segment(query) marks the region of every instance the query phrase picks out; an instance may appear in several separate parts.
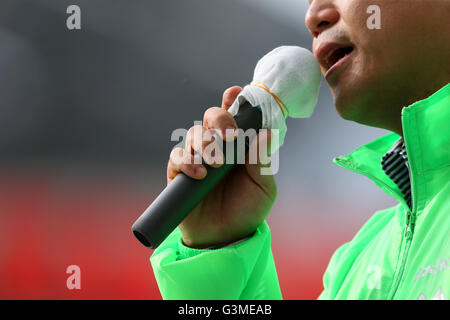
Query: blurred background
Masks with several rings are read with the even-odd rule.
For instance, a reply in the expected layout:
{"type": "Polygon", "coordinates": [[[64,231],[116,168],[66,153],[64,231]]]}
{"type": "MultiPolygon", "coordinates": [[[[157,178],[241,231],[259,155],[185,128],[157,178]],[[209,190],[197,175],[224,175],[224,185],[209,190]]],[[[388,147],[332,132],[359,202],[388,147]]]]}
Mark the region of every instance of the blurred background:
{"type": "MultiPolygon", "coordinates": [[[[165,186],[165,173],[168,156],[175,143],[169,140],[175,128],[189,128],[195,120],[201,120],[205,108],[220,104],[223,90],[232,85],[244,85],[250,81],[256,61],[270,50],[281,45],[297,45],[311,49],[311,38],[303,23],[307,5],[307,0],[163,0],[98,0],[94,1],[36,0],[1,0],[0,5],[0,299],[161,299],[149,261],[152,251],[142,246],[130,232],[131,225],[165,186]],[[81,8],[81,30],[67,30],[67,6],[75,4],[81,8]],[[66,268],[73,264],[81,267],[81,290],[68,290],[66,268]]],[[[323,82],[318,105],[312,118],[289,121],[287,138],[280,152],[280,169],[276,176],[279,196],[268,219],[273,235],[272,245],[284,299],[316,299],[322,289],[322,277],[332,253],[342,244],[349,241],[366,220],[377,210],[391,206],[395,202],[366,178],[346,171],[332,163],[332,158],[349,152],[387,132],[342,120],[335,111],[329,90],[323,82]]]]}

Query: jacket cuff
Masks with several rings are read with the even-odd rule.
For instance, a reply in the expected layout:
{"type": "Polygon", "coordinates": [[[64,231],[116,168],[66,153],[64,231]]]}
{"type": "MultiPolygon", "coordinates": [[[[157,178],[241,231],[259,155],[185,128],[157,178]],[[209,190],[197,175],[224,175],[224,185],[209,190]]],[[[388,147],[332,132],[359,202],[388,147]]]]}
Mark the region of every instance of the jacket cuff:
{"type": "Polygon", "coordinates": [[[218,250],[222,248],[226,248],[234,246],[246,241],[247,240],[252,238],[256,233],[256,232],[251,235],[242,239],[226,244],[199,249],[195,248],[192,248],[185,245],[182,240],[182,236],[180,235],[178,239],[179,256],[179,260],[180,260],[188,258],[193,257],[202,253],[214,250],[218,250]]]}

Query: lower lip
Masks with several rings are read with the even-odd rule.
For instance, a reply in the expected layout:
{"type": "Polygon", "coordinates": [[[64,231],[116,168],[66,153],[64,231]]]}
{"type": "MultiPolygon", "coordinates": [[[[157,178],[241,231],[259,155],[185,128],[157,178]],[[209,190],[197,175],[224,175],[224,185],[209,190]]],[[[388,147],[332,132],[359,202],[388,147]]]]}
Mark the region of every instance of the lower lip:
{"type": "Polygon", "coordinates": [[[326,79],[327,79],[333,74],[344,64],[348,61],[355,51],[355,48],[354,50],[345,56],[328,69],[324,76],[325,78],[326,79]]]}

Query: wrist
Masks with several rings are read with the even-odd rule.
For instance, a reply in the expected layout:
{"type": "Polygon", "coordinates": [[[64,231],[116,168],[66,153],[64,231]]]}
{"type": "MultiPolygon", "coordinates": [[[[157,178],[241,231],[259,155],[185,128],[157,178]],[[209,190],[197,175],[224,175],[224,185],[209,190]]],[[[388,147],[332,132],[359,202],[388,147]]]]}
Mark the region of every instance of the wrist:
{"type": "Polygon", "coordinates": [[[180,241],[183,246],[193,249],[197,249],[201,250],[204,249],[217,249],[234,245],[242,242],[252,237],[255,232],[251,232],[250,234],[243,236],[229,239],[221,241],[222,240],[212,241],[193,241],[193,239],[188,237],[182,233],[182,236],[180,237],[180,241]]]}

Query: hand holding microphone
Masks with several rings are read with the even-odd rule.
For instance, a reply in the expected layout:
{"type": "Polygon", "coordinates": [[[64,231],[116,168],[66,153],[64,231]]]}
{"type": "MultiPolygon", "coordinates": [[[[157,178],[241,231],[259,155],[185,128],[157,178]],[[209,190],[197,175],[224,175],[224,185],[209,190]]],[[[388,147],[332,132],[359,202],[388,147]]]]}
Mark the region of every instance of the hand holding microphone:
{"type": "MultiPolygon", "coordinates": [[[[261,158],[254,164],[234,165],[216,163],[209,154],[202,152],[211,144],[220,142],[213,139],[205,141],[202,137],[217,132],[225,140],[235,139],[225,135],[227,129],[276,129],[279,137],[276,141],[271,141],[272,134],[259,134],[251,143],[251,149],[263,144],[270,145],[272,152],[278,148],[283,142],[286,131],[285,117],[310,117],[315,106],[321,77],[319,68],[313,55],[306,49],[290,46],[285,46],[274,49],[260,60],[256,66],[252,83],[243,88],[233,87],[224,92],[221,108],[210,108],[205,113],[202,127],[193,127],[187,133],[185,149],[176,148],[171,153],[167,169],[168,185],[134,224],[132,230],[136,237],[146,246],[156,248],[170,233],[177,225],[181,229],[184,243],[191,247],[201,248],[228,243],[241,239],[253,233],[266,217],[276,197],[276,185],[272,175],[261,175],[261,158]],[[204,164],[193,164],[194,153],[202,155],[204,164]]],[[[223,159],[221,154],[216,154],[214,159],[223,159]]]]}
{"type": "MultiPolygon", "coordinates": [[[[222,179],[182,222],[179,226],[182,232],[184,242],[187,246],[200,248],[232,242],[241,239],[250,234],[264,221],[276,197],[276,186],[273,175],[260,175],[261,159],[257,159],[257,164],[250,164],[247,160],[245,165],[237,165],[222,179]]],[[[210,108],[205,112],[203,122],[204,127],[198,130],[193,127],[189,130],[186,139],[186,148],[180,150],[174,149],[171,154],[167,170],[168,185],[177,174],[181,172],[194,179],[203,179],[206,174],[206,169],[203,165],[187,164],[180,163],[179,157],[193,157],[194,152],[204,151],[210,143],[216,143],[216,141],[207,141],[201,144],[201,137],[194,137],[194,131],[201,132],[208,130],[216,130],[222,136],[227,128],[238,128],[231,114],[227,111],[242,89],[238,87],[232,87],[224,92],[221,108],[210,108]],[[199,168],[203,168],[203,172],[197,172],[199,168]],[[199,143],[189,143],[194,140],[199,143]]],[[[258,144],[270,144],[270,134],[259,134],[253,139],[251,149],[257,148],[258,144]]],[[[204,158],[204,162],[215,167],[221,166],[210,162],[210,159],[204,158]]]]}

